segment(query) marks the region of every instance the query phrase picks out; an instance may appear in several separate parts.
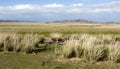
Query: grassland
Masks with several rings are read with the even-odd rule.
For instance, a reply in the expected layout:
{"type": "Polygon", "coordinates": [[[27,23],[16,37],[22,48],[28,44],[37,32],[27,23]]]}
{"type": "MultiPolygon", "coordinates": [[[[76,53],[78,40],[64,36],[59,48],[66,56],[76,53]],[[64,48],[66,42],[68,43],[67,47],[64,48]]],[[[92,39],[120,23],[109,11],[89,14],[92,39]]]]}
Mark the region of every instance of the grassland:
{"type": "Polygon", "coordinates": [[[52,23],[48,24],[50,23],[18,23],[20,24],[14,23],[2,23],[1,21],[0,26],[0,32],[9,32],[24,33],[22,34],[27,33],[34,33],[47,35],[51,33],[56,32],[64,34],[80,33],[84,33],[97,34],[101,33],[106,34],[112,34],[110,33],[115,34],[120,34],[120,25],[118,24],[75,24],[77,23],[65,24],[58,23],[56,24],[52,23]]]}
{"type": "MultiPolygon", "coordinates": [[[[116,43],[120,43],[120,24],[85,24],[87,23],[81,24],[73,23],[69,24],[57,23],[58,24],[52,23],[36,23],[18,22],[20,23],[12,22],[1,22],[0,25],[0,50],[0,69],[120,69],[120,64],[118,61],[116,64],[116,62],[120,57],[120,52],[119,48],[120,44],[116,44],[116,43]],[[93,42],[97,42],[95,41],[98,41],[97,47],[99,45],[109,45],[110,47],[109,49],[109,47],[105,47],[105,50],[108,48],[107,53],[110,55],[106,55],[109,57],[102,57],[106,61],[100,61],[90,62],[89,61],[89,57],[91,61],[91,57],[93,61],[94,59],[95,54],[99,54],[100,53],[98,52],[102,50],[98,48],[97,50],[96,48],[93,50],[94,47],[96,47],[96,43],[94,46],[93,42]],[[87,51],[87,55],[85,54],[82,55],[82,57],[88,58],[88,60],[86,61],[80,59],[80,54],[77,53],[81,51],[81,49],[80,47],[87,51]],[[55,40],[52,44],[43,43],[42,41],[45,40],[42,38],[51,38],[55,40]],[[68,39],[61,45],[58,44],[58,39],[61,38],[64,40],[68,39]],[[70,34],[75,34],[77,33],[78,34],[71,42],[71,40],[70,34]],[[87,34],[89,36],[84,38],[79,37],[79,34],[87,34]],[[102,39],[98,39],[98,35],[102,35],[102,37],[100,36],[102,39]],[[87,47],[91,46],[90,50],[86,49],[86,47],[87,47]],[[43,36],[41,37],[40,38],[40,44],[38,38],[39,36],[43,36]],[[68,58],[68,57],[70,55],[74,58],[68,58]],[[14,46],[18,46],[19,44],[19,48],[15,49],[17,48],[14,46]],[[101,44],[102,43],[99,44],[99,42],[104,42],[101,44]],[[61,52],[62,49],[65,52],[61,52]],[[92,52],[96,52],[95,53],[94,55],[92,52]],[[37,37],[32,35],[37,35],[37,37]],[[15,37],[14,39],[14,36],[17,36],[17,38],[15,37]],[[84,48],[84,44],[86,46],[85,48],[84,48]],[[27,54],[22,54],[25,52],[27,54]],[[5,37],[4,34],[7,34],[5,37]],[[82,41],[80,40],[84,40],[84,42],[82,41]],[[88,54],[88,51],[89,52],[91,53],[88,54]],[[32,52],[28,52],[31,51],[32,49],[32,52]],[[2,37],[4,36],[5,38],[2,37]],[[12,51],[11,49],[12,46],[12,51]],[[67,57],[66,55],[67,52],[67,57]],[[9,36],[9,40],[8,38],[9,36]],[[70,45],[71,43],[71,47],[70,45]]],[[[101,53],[100,54],[102,53],[103,55],[103,48],[101,53]]],[[[45,42],[49,42],[51,41],[47,41],[45,42]]],[[[101,55],[99,56],[104,56],[102,55],[101,55]]]]}

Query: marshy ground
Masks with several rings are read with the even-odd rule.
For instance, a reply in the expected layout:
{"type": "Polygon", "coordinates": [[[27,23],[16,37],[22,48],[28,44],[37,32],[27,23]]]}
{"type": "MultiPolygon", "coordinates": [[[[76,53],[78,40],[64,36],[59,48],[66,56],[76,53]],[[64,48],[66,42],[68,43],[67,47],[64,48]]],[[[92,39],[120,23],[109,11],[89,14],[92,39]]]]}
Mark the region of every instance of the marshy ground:
{"type": "Polygon", "coordinates": [[[5,54],[1,52],[0,55],[1,56],[0,59],[0,69],[118,69],[120,68],[120,64],[119,63],[115,64],[107,62],[103,62],[91,63],[81,62],[77,59],[64,59],[59,61],[58,59],[57,61],[57,57],[54,54],[54,50],[51,49],[51,50],[42,51],[39,53],[36,54],[38,55],[28,54],[13,53],[9,53],[5,54]]]}
{"type": "MultiPolygon", "coordinates": [[[[0,69],[119,69],[120,67],[120,63],[112,62],[111,63],[111,58],[110,60],[100,61],[91,62],[83,61],[77,57],[73,58],[61,58],[64,56],[61,56],[61,52],[56,54],[56,45],[58,46],[57,41],[54,41],[48,40],[48,38],[59,38],[60,34],[66,39],[63,40],[67,40],[69,41],[71,39],[67,39],[72,35],[70,34],[88,34],[96,36],[97,35],[102,34],[102,36],[105,35],[109,35],[112,37],[118,36],[117,37],[117,38],[112,39],[118,42],[120,42],[120,25],[118,24],[48,24],[40,23],[42,24],[36,23],[11,23],[7,22],[9,23],[0,23],[0,30],[1,34],[0,35],[4,33],[5,34],[10,34],[10,36],[9,37],[13,36],[11,34],[22,34],[23,36],[20,40],[21,44],[19,43],[14,46],[20,44],[19,48],[12,47],[12,51],[5,48],[10,48],[10,50],[13,43],[14,45],[14,42],[9,39],[9,41],[6,41],[11,43],[6,46],[5,40],[4,42],[3,40],[3,44],[1,39],[1,43],[0,53],[0,69]],[[26,34],[36,34],[42,36],[42,40],[46,38],[47,37],[47,40],[42,41],[42,44],[39,44],[37,47],[33,48],[31,46],[29,48],[29,46],[33,41],[33,46],[35,41],[37,40],[32,40],[37,37],[31,36],[33,37],[31,41],[28,40],[32,38],[30,37],[26,38],[26,34]],[[28,42],[26,42],[22,43],[24,39],[26,39],[30,44],[26,45],[23,45],[28,42]],[[53,33],[61,33],[57,35],[52,34],[53,33]],[[32,49],[32,52],[28,52],[29,50],[31,51],[32,49]],[[15,52],[16,50],[20,50],[16,52],[15,52]],[[4,51],[8,51],[7,53],[4,51]],[[26,54],[22,53],[25,52],[26,54]],[[26,46],[25,48],[23,47],[26,46]],[[21,50],[26,50],[24,51],[21,50]]],[[[111,40],[108,36],[108,41],[107,39],[106,43],[111,44],[111,40]]],[[[60,44],[58,50],[62,48],[63,48],[64,45],[60,44]]],[[[67,52],[68,55],[71,54],[71,53],[72,52],[67,52]]],[[[118,53],[117,54],[119,58],[120,56],[120,54],[118,53]]],[[[73,48],[66,48],[69,49],[71,50],[73,48]]],[[[120,52],[120,51],[118,48],[118,52],[120,52]]],[[[120,44],[116,46],[120,46],[120,44]]],[[[72,46],[75,45],[74,43],[72,46]]],[[[67,50],[65,49],[64,49],[65,51],[67,50]]],[[[74,50],[71,51],[74,52],[74,50]]],[[[112,55],[117,55],[115,54],[114,54],[112,55]]],[[[7,37],[6,39],[8,40],[7,37]]],[[[17,43],[16,40],[15,42],[17,43]]],[[[13,39],[15,39],[14,37],[13,39]]],[[[62,54],[64,54],[63,52],[62,54]]]]}

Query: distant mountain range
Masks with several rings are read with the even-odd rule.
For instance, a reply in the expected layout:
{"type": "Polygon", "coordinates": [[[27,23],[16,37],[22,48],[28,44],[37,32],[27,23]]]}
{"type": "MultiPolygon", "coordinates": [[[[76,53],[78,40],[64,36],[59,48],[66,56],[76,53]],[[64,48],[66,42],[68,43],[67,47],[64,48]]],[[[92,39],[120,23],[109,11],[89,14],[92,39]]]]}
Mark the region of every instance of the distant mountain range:
{"type": "Polygon", "coordinates": [[[14,20],[0,20],[0,22],[38,22],[36,21],[26,21],[14,20]]]}
{"type": "Polygon", "coordinates": [[[75,23],[73,22],[78,23],[97,23],[97,22],[85,20],[83,19],[79,19],[75,20],[69,20],[57,21],[53,21],[53,23],[75,23]]]}
{"type": "Polygon", "coordinates": [[[0,22],[19,22],[21,21],[15,20],[0,20],[0,22]]]}
{"type": "Polygon", "coordinates": [[[113,23],[116,24],[120,24],[120,22],[99,22],[91,21],[83,19],[79,19],[75,20],[67,20],[55,21],[49,23],[100,23],[109,24],[113,23]]]}
{"type": "MultiPolygon", "coordinates": [[[[45,23],[106,23],[108,24],[111,23],[109,24],[113,23],[120,24],[120,22],[96,22],[87,20],[81,19],[77,19],[75,20],[61,20],[57,21],[47,22],[45,23]]],[[[26,21],[14,20],[0,20],[0,22],[42,22],[40,21],[26,21]]]]}

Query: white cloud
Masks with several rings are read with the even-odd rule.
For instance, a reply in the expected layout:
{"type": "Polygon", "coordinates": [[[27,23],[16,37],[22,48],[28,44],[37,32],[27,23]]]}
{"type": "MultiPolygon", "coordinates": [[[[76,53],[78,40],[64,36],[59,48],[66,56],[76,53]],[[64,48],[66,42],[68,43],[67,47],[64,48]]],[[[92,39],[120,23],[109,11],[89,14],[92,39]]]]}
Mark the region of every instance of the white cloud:
{"type": "Polygon", "coordinates": [[[64,7],[64,5],[62,4],[58,4],[55,3],[51,4],[43,5],[43,7],[50,8],[57,8],[64,7]]]}
{"type": "Polygon", "coordinates": [[[81,3],[75,4],[75,3],[70,6],[83,6],[83,4],[81,3]]]}
{"type": "Polygon", "coordinates": [[[34,5],[24,4],[26,5],[21,5],[9,6],[9,8],[18,10],[31,9],[35,6],[34,5]]]}
{"type": "Polygon", "coordinates": [[[73,13],[98,13],[113,12],[120,12],[120,1],[116,1],[118,2],[113,2],[101,4],[87,5],[85,5],[81,3],[73,4],[66,6],[62,4],[56,4],[56,3],[44,5],[37,5],[25,4],[10,6],[5,6],[7,7],[1,6],[0,9],[0,14],[3,14],[1,15],[6,14],[6,15],[9,14],[16,14],[14,15],[18,14],[21,15],[19,14],[23,15],[27,13],[36,14],[34,13],[43,14],[43,13],[46,14],[44,13],[49,14],[53,14],[54,16],[54,13],[60,14],[58,13],[65,13],[63,14],[68,13],[66,14],[73,13]]]}
{"type": "Polygon", "coordinates": [[[120,12],[120,1],[116,1],[118,2],[112,2],[101,4],[92,5],[88,7],[88,11],[90,11],[96,13],[109,12],[120,12]],[[94,10],[91,10],[92,9],[94,10]]]}

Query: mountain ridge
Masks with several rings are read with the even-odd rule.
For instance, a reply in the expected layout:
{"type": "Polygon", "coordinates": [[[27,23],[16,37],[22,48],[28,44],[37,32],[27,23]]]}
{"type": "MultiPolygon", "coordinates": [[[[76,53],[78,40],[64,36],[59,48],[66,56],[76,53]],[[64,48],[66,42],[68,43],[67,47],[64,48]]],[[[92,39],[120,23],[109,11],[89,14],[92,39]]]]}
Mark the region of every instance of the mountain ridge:
{"type": "MultiPolygon", "coordinates": [[[[48,22],[44,22],[47,23],[99,23],[112,24],[110,23],[120,24],[120,22],[97,22],[83,19],[73,19],[69,20],[59,20],[48,22]]],[[[27,21],[15,20],[0,20],[0,22],[43,22],[41,21],[27,21]]]]}

